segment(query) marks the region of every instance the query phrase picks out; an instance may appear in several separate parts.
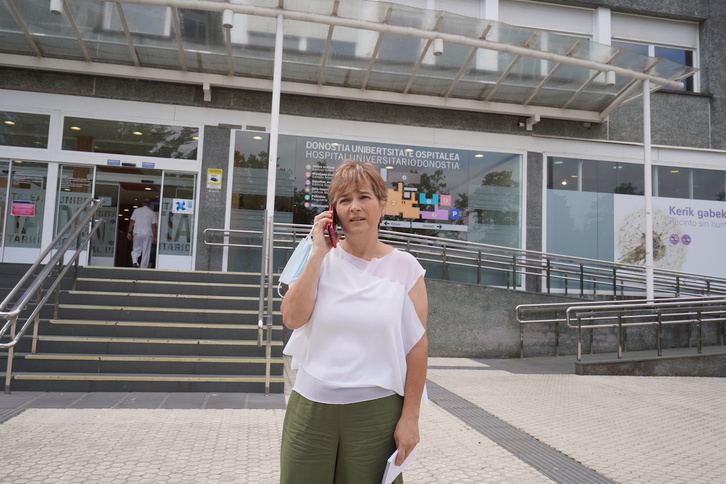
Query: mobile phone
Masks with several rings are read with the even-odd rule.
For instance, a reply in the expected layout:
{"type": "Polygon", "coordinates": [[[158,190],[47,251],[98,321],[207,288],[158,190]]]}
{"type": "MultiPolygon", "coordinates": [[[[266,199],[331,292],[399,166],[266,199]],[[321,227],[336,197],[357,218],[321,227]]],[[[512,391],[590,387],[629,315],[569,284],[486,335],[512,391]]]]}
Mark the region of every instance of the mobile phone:
{"type": "Polygon", "coordinates": [[[328,223],[326,227],[331,247],[337,247],[336,236],[336,228],[338,221],[334,205],[330,205],[329,208],[333,213],[333,219],[332,223],[328,223]]]}

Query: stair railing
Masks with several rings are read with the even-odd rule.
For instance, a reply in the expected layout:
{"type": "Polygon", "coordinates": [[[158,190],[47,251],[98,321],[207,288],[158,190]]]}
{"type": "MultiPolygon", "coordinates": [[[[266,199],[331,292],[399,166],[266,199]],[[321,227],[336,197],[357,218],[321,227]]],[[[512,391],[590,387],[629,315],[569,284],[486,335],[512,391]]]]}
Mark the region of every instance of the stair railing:
{"type": "Polygon", "coordinates": [[[696,327],[698,353],[702,353],[701,329],[703,323],[719,323],[720,344],[724,345],[724,324],[726,320],[726,299],[722,296],[706,296],[702,297],[689,297],[657,299],[653,301],[645,299],[623,301],[573,302],[534,304],[524,304],[516,307],[516,317],[520,327],[520,358],[524,358],[524,327],[533,324],[555,324],[555,356],[559,355],[560,323],[576,331],[577,361],[582,360],[582,330],[590,330],[590,351],[593,351],[593,330],[610,328],[618,330],[617,357],[622,359],[626,329],[630,327],[645,326],[656,326],[656,336],[657,355],[662,357],[662,332],[663,326],[674,324],[685,324],[689,326],[689,347],[691,345],[690,328],[696,327]]]}
{"type": "Polygon", "coordinates": [[[5,321],[0,331],[0,338],[4,337],[9,330],[10,341],[0,344],[0,349],[8,349],[8,353],[5,384],[5,393],[10,393],[10,388],[15,347],[27,332],[32,324],[33,334],[31,353],[37,353],[38,330],[41,311],[54,291],[56,296],[55,313],[57,318],[58,300],[62,280],[71,268],[74,268],[73,282],[77,275],[79,257],[86,247],[90,258],[91,248],[89,242],[104,220],[96,218],[97,211],[102,205],[102,200],[89,198],[75,213],[10,292],[0,306],[0,318],[5,321]],[[34,300],[36,304],[33,310],[19,329],[17,327],[19,317],[34,300]],[[50,259],[45,264],[44,261],[52,252],[50,259]],[[50,285],[46,288],[46,282],[51,279],[50,285]],[[16,299],[25,286],[24,292],[16,299]],[[13,303],[12,309],[7,308],[13,303]],[[70,251],[75,245],[75,251],[70,251]]]}

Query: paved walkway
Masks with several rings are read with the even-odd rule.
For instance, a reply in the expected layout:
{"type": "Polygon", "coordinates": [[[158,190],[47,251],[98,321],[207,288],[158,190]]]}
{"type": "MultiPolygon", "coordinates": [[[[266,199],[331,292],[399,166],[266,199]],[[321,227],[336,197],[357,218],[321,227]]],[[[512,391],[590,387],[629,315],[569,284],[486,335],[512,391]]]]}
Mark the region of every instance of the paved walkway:
{"type": "MultiPolygon", "coordinates": [[[[406,483],[578,483],[718,483],[726,480],[726,378],[575,376],[573,357],[514,360],[430,359],[429,388],[432,403],[423,408],[421,422],[422,440],[413,463],[405,473],[406,483]]],[[[0,425],[3,462],[2,483],[252,483],[277,483],[280,433],[284,414],[284,397],[235,394],[37,394],[23,392],[0,396],[0,416],[8,419],[0,425]]]]}

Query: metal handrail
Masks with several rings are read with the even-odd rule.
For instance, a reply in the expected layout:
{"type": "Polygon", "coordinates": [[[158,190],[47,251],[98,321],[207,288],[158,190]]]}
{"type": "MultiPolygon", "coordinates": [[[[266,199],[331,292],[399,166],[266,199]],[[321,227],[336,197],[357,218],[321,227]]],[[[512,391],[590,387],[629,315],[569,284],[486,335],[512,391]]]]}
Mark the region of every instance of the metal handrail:
{"type": "MultiPolygon", "coordinates": [[[[721,344],[724,345],[723,324],[726,320],[726,299],[722,296],[686,297],[651,300],[643,299],[626,301],[574,302],[542,304],[526,304],[517,306],[515,313],[520,327],[520,358],[524,353],[524,326],[533,323],[550,323],[555,325],[555,355],[559,354],[559,323],[565,323],[568,328],[577,330],[577,362],[582,360],[582,329],[618,328],[618,358],[622,358],[624,329],[628,327],[657,325],[657,342],[658,356],[662,356],[662,326],[672,324],[689,324],[689,328],[695,324],[698,332],[698,354],[702,352],[701,324],[705,322],[722,322],[721,335],[721,344]]],[[[592,330],[590,334],[592,340],[592,330]]]]}
{"type": "MultiPolygon", "coordinates": [[[[646,279],[644,267],[493,245],[487,244],[391,231],[380,230],[380,238],[395,247],[413,253],[422,263],[440,267],[443,279],[459,282],[483,283],[483,274],[499,275],[501,286],[530,291],[538,291],[550,294],[573,295],[582,298],[604,298],[615,299],[645,295],[646,279]],[[456,280],[452,269],[462,269],[471,275],[470,280],[456,280]]],[[[692,296],[726,295],[726,278],[679,272],[654,268],[654,292],[657,298],[692,296]]],[[[311,230],[308,224],[274,223],[273,250],[281,250],[291,254],[297,242],[311,230]]],[[[205,245],[218,246],[261,248],[261,244],[225,242],[221,243],[209,239],[216,233],[222,233],[226,237],[240,236],[262,238],[264,232],[257,230],[238,230],[206,229],[205,234],[205,245]]],[[[283,260],[276,265],[278,269],[285,265],[283,260]]],[[[435,278],[430,270],[427,277],[435,278]]]]}
{"type": "MultiPolygon", "coordinates": [[[[61,282],[72,266],[77,274],[78,260],[83,249],[103,222],[103,219],[95,219],[96,214],[103,202],[99,199],[89,198],[75,213],[41,254],[6,297],[0,305],[0,317],[6,321],[0,329],[0,339],[10,330],[10,342],[0,343],[0,349],[8,349],[8,356],[5,385],[5,393],[9,393],[12,376],[12,367],[14,355],[14,348],[24,336],[32,324],[34,328],[31,352],[35,353],[37,349],[39,318],[40,312],[51,295],[55,291],[57,302],[61,282]],[[20,315],[31,302],[33,298],[37,298],[37,304],[22,326],[17,330],[17,322],[20,315]],[[43,295],[44,284],[51,277],[54,270],[58,270],[55,278],[43,295]],[[10,310],[7,309],[29,280],[31,282],[10,310]],[[76,248],[67,261],[65,255],[75,243],[76,248]],[[52,251],[56,251],[44,265],[43,262],[52,251]],[[36,274],[35,273],[42,264],[43,268],[36,274]]],[[[88,249],[90,255],[90,245],[88,249]]]]}

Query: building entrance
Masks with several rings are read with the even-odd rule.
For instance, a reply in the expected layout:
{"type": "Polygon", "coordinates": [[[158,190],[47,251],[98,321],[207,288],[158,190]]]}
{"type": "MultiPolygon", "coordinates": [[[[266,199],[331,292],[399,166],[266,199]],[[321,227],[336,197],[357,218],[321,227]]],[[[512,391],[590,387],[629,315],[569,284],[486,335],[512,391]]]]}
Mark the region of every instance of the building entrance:
{"type": "MultiPolygon", "coordinates": [[[[91,265],[100,266],[131,267],[132,263],[131,258],[132,243],[127,237],[130,218],[134,210],[140,207],[145,199],[150,199],[150,208],[160,215],[161,201],[161,193],[163,174],[161,170],[117,167],[98,166],[96,175],[95,196],[104,200],[103,206],[100,210],[100,216],[105,220],[92,246],[91,265]]],[[[152,253],[149,267],[156,267],[156,244],[152,249],[152,253]]]]}
{"type": "Polygon", "coordinates": [[[104,206],[100,210],[100,216],[106,221],[92,245],[91,265],[126,267],[132,266],[131,254],[132,244],[127,237],[130,218],[134,210],[143,204],[144,199],[149,199],[151,208],[158,214],[157,243],[153,246],[150,267],[169,269],[189,270],[193,268],[193,248],[195,225],[196,174],[138,168],[98,166],[96,170],[95,195],[105,201],[104,206]]]}

